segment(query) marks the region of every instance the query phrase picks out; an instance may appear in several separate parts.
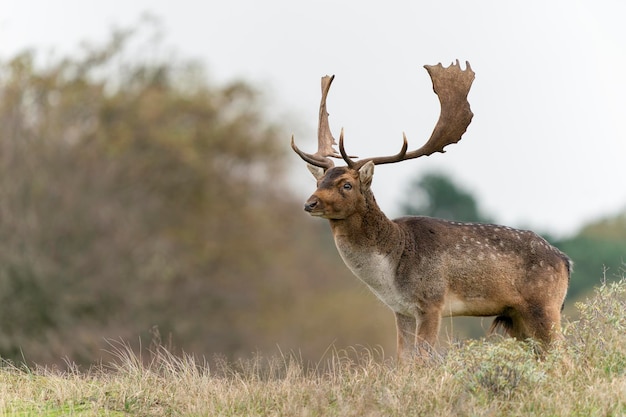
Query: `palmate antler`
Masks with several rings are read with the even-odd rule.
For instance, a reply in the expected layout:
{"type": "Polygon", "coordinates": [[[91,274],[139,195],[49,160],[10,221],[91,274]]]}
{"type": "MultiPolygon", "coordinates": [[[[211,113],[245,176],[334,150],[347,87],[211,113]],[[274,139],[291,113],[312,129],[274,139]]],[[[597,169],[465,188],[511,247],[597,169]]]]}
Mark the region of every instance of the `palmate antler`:
{"type": "MultiPolygon", "coordinates": [[[[345,153],[342,130],[339,143],[341,156],[349,167],[357,170],[367,162],[372,161],[376,165],[397,162],[429,155],[436,152],[444,152],[445,146],[459,141],[471,122],[473,116],[467,97],[475,76],[470,64],[466,61],[466,70],[462,70],[458,60],[447,68],[439,64],[432,66],[424,65],[431,78],[434,91],[439,97],[441,108],[439,119],[428,141],[421,148],[407,153],[408,143],[404,134],[402,150],[394,156],[374,157],[354,161],[345,153]]],[[[339,157],[333,147],[336,143],[330,131],[326,109],[326,97],[334,77],[322,77],[322,97],[320,108],[318,135],[318,151],[314,154],[307,154],[299,150],[295,145],[293,135],[291,143],[293,149],[302,159],[311,164],[326,169],[335,166],[329,157],[339,157]]]]}

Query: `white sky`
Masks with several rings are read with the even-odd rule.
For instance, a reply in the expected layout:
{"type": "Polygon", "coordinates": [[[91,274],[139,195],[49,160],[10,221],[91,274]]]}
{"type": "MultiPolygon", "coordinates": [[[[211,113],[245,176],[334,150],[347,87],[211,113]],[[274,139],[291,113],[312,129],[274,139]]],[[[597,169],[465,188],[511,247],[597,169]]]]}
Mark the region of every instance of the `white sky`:
{"type": "MultiPolygon", "coordinates": [[[[431,1],[342,2],[338,1],[239,0],[221,1],[110,0],[106,2],[70,0],[20,0],[0,5],[0,57],[6,58],[26,47],[69,52],[84,40],[99,41],[107,38],[111,28],[132,25],[146,10],[162,19],[166,32],[166,43],[180,50],[179,56],[204,61],[213,83],[243,78],[264,89],[274,110],[294,132],[301,148],[314,152],[319,97],[319,77],[328,73],[337,75],[328,99],[331,127],[336,136],[343,125],[349,152],[363,157],[398,152],[404,130],[413,149],[427,140],[438,117],[439,105],[423,65],[469,60],[477,75],[469,97],[475,117],[462,141],[447,148],[447,153],[377,168],[373,188],[383,210],[393,217],[410,179],[425,171],[442,170],[475,193],[482,206],[502,223],[561,234],[571,234],[586,221],[626,209],[626,23],[626,1],[431,1]]],[[[294,182],[303,200],[313,191],[314,183],[302,162],[293,154],[294,182]]]]}

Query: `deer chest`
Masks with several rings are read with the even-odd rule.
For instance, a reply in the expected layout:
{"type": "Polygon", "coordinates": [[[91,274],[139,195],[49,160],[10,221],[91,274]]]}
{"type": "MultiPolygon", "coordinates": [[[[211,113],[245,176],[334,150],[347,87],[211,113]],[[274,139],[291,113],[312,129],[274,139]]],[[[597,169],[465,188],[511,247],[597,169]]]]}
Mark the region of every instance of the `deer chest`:
{"type": "Polygon", "coordinates": [[[368,252],[356,251],[347,245],[342,245],[340,241],[336,241],[338,250],[346,266],[362,281],[366,284],[369,288],[380,300],[394,311],[400,313],[408,313],[410,309],[408,301],[398,290],[396,283],[396,264],[387,257],[381,254],[374,252],[368,252]]]}

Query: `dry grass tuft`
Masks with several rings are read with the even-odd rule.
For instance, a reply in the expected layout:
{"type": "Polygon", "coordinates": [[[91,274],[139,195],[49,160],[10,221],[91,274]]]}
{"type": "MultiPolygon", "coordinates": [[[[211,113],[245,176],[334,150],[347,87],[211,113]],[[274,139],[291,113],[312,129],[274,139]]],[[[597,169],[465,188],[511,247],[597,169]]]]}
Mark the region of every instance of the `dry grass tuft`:
{"type": "Polygon", "coordinates": [[[114,416],[129,415],[163,416],[174,415],[240,416],[377,416],[433,415],[442,416],[497,416],[534,415],[563,416],[624,415],[626,411],[626,281],[598,287],[594,297],[578,305],[581,319],[565,325],[566,343],[540,360],[535,356],[532,344],[499,337],[469,342],[449,348],[430,364],[398,367],[378,349],[356,348],[344,351],[333,351],[317,364],[305,364],[295,355],[286,354],[231,363],[218,360],[214,366],[189,355],[174,355],[164,347],[156,346],[149,350],[148,357],[138,356],[122,342],[110,343],[116,359],[112,363],[98,365],[84,372],[71,365],[68,371],[23,368],[4,362],[0,367],[0,412],[4,415],[90,415],[114,416]]]}

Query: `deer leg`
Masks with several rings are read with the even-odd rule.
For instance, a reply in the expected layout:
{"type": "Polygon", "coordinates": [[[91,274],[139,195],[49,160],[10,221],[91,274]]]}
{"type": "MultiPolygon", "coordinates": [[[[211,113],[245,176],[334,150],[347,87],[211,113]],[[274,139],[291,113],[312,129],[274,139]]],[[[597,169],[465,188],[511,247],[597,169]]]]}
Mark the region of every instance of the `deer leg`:
{"type": "Polygon", "coordinates": [[[510,321],[504,326],[510,336],[522,341],[531,338],[539,343],[536,350],[540,355],[546,352],[556,342],[563,339],[560,323],[561,317],[560,310],[560,306],[554,306],[542,307],[534,303],[529,303],[522,309],[513,310],[508,317],[510,321]]]}
{"type": "Polygon", "coordinates": [[[543,349],[549,349],[553,343],[563,338],[561,331],[561,319],[560,306],[554,307],[543,307],[532,306],[522,316],[525,325],[524,326],[527,330],[527,336],[533,338],[538,341],[543,349]]]}
{"type": "Polygon", "coordinates": [[[416,344],[419,354],[422,358],[430,358],[434,352],[434,347],[437,340],[441,322],[441,313],[437,308],[429,311],[421,312],[416,337],[416,344]]]}
{"type": "Polygon", "coordinates": [[[415,346],[416,328],[417,326],[415,317],[403,315],[399,313],[395,313],[397,332],[397,358],[398,362],[404,362],[412,358],[413,353],[415,346]]]}

